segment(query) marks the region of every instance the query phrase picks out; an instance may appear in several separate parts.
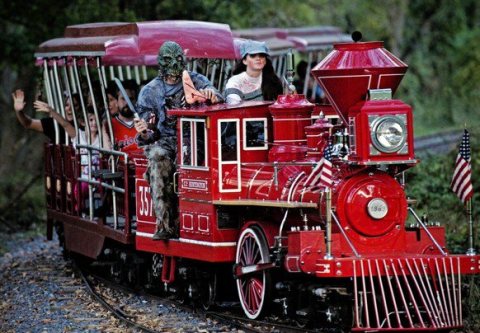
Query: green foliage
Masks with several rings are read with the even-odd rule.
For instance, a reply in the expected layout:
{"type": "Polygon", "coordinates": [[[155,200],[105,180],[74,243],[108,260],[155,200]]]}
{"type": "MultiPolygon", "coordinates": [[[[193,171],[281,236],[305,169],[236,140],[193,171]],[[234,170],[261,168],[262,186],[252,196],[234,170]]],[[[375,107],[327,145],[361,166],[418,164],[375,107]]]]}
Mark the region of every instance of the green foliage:
{"type": "Polygon", "coordinates": [[[90,0],[78,0],[70,2],[65,14],[64,21],[64,25],[94,22],[106,22],[113,21],[132,22],[136,20],[136,14],[133,8],[127,8],[123,5],[124,1],[118,0],[111,0],[94,2],[90,0]]]}
{"type": "Polygon", "coordinates": [[[289,0],[268,0],[258,1],[254,0],[232,1],[207,0],[201,1],[196,1],[181,0],[173,2],[159,2],[155,7],[149,7],[149,13],[142,9],[139,17],[150,19],[188,19],[227,23],[234,29],[239,28],[266,27],[286,27],[304,25],[311,25],[318,24],[319,20],[319,16],[325,18],[330,17],[327,11],[323,10],[328,1],[321,1],[293,2],[289,0]],[[319,10],[312,10],[313,7],[319,10]]]}
{"type": "Polygon", "coordinates": [[[33,53],[40,43],[49,39],[61,36],[66,26],[81,23],[110,21],[135,21],[134,11],[130,9],[122,9],[120,5],[121,0],[109,0],[98,2],[83,0],[70,1],[64,0],[56,1],[54,6],[50,0],[35,0],[27,4],[17,1],[6,2],[2,4],[0,34],[0,71],[7,66],[11,69],[30,72],[33,66],[33,53]]]}
{"type": "Polygon", "coordinates": [[[404,30],[402,47],[400,55],[410,66],[409,76],[414,78],[407,82],[415,85],[403,85],[402,95],[415,106],[416,114],[417,128],[441,128],[462,125],[468,119],[470,127],[478,124],[478,118],[471,117],[472,109],[478,107],[479,97],[479,90],[474,84],[472,78],[478,77],[478,62],[480,55],[480,46],[477,41],[479,36],[480,8],[478,4],[470,0],[439,1],[411,0],[408,7],[407,23],[410,28],[404,30]]]}
{"type": "MultiPolygon", "coordinates": [[[[458,98],[464,102],[463,105],[468,112],[467,114],[471,114],[471,111],[479,108],[480,102],[480,90],[477,83],[480,82],[480,72],[479,68],[480,60],[480,47],[477,46],[480,39],[480,26],[472,30],[464,30],[458,33],[452,43],[453,48],[458,52],[452,54],[451,64],[454,69],[452,80],[452,88],[455,93],[459,94],[458,98]]],[[[462,119],[457,120],[462,122],[462,119]]]]}
{"type": "Polygon", "coordinates": [[[466,328],[465,332],[480,332],[480,280],[479,276],[470,276],[463,278],[463,285],[466,286],[467,291],[462,294],[465,295],[464,307],[465,311],[464,320],[465,328],[466,328]]]}
{"type": "Polygon", "coordinates": [[[11,232],[29,229],[33,224],[41,225],[47,216],[44,215],[45,199],[43,180],[40,173],[36,174],[29,174],[24,171],[18,171],[7,178],[3,177],[0,180],[0,191],[9,195],[0,197],[0,230],[11,232]]]}

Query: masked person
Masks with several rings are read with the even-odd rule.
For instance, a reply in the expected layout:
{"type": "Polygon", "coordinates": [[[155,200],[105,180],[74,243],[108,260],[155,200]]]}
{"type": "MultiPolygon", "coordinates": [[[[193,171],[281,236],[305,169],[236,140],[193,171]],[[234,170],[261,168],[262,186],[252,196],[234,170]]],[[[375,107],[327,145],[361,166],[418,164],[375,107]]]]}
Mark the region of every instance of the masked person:
{"type": "Polygon", "coordinates": [[[228,104],[235,104],[244,101],[251,101],[276,100],[277,96],[283,92],[282,83],[275,73],[272,63],[269,57],[269,51],[265,43],[251,40],[246,40],[241,47],[241,54],[242,58],[233,71],[233,75],[227,82],[224,95],[228,104]]]}
{"type": "MultiPolygon", "coordinates": [[[[137,140],[139,146],[150,145],[146,148],[145,153],[149,161],[145,178],[149,181],[156,217],[156,229],[153,240],[163,240],[172,238],[176,232],[177,226],[172,226],[170,221],[175,221],[176,207],[176,199],[171,182],[175,168],[175,161],[177,152],[176,127],[176,117],[167,115],[166,110],[174,108],[180,108],[186,105],[182,79],[182,74],[186,66],[186,59],[182,47],[173,41],[167,41],[160,47],[157,59],[159,67],[158,76],[143,87],[139,94],[136,109],[141,119],[135,121],[135,127],[138,133],[137,140]],[[146,123],[154,124],[153,128],[146,123]]],[[[213,104],[223,101],[221,94],[217,91],[206,77],[198,73],[188,72],[195,89],[213,104]]]]}

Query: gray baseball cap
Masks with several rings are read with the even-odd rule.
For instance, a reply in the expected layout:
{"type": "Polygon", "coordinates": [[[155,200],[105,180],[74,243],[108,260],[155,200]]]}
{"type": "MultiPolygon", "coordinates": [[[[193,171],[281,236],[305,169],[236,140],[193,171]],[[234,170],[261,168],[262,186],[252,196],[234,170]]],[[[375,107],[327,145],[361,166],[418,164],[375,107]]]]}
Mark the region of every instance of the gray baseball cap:
{"type": "Polygon", "coordinates": [[[261,42],[252,40],[246,40],[241,46],[241,57],[243,58],[248,54],[260,54],[260,53],[264,54],[269,55],[269,50],[265,42],[261,42]]]}

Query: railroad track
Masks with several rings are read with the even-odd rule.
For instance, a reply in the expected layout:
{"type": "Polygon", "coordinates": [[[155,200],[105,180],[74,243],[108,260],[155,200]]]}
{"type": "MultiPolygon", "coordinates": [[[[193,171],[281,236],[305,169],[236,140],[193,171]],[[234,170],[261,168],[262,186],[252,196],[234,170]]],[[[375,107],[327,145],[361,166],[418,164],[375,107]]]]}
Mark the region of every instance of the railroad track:
{"type": "Polygon", "coordinates": [[[414,144],[416,153],[422,155],[429,155],[446,154],[457,147],[460,142],[463,132],[462,130],[451,130],[426,136],[416,138],[414,144]]]}
{"type": "Polygon", "coordinates": [[[247,333],[293,333],[306,332],[310,333],[329,332],[339,332],[339,330],[317,329],[311,330],[292,325],[275,316],[268,317],[264,320],[253,320],[243,317],[240,309],[232,308],[231,304],[225,305],[219,304],[216,311],[204,310],[175,299],[156,296],[143,290],[136,290],[116,283],[89,271],[85,271],[84,267],[76,266],[76,272],[84,283],[86,291],[90,294],[92,298],[124,324],[138,331],[150,333],[185,331],[182,327],[175,328],[175,323],[164,322],[167,326],[154,327],[159,322],[152,319],[164,315],[155,313],[149,316],[136,309],[129,308],[121,305],[127,303],[123,298],[140,297],[148,304],[161,304],[165,307],[176,309],[187,314],[193,318],[200,318],[200,321],[215,323],[209,327],[197,328],[194,332],[236,332],[241,331],[247,333]],[[116,297],[108,296],[111,290],[115,291],[116,297]]]}

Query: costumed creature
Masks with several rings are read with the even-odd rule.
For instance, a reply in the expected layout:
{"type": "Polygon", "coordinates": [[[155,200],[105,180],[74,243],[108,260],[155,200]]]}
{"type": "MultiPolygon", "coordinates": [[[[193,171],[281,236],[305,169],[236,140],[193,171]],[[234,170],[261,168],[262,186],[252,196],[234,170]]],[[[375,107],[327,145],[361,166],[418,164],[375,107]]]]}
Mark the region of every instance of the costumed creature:
{"type": "Polygon", "coordinates": [[[184,52],[180,45],[172,41],[167,41],[160,47],[157,59],[159,67],[159,75],[147,84],[140,92],[137,103],[137,111],[141,119],[135,121],[135,127],[138,133],[137,142],[139,146],[150,145],[146,150],[146,155],[149,160],[148,167],[145,177],[150,183],[154,209],[156,216],[156,229],[153,240],[164,240],[174,237],[177,227],[176,207],[178,199],[174,193],[172,181],[175,170],[175,161],[177,153],[176,126],[176,117],[167,115],[166,110],[185,107],[187,103],[209,101],[216,103],[223,101],[222,95],[217,91],[206,77],[200,74],[192,72],[186,72],[186,83],[182,82],[182,75],[185,75],[186,60],[184,52]],[[188,97],[186,102],[184,87],[188,87],[188,97]],[[192,99],[193,95],[203,97],[192,99]]]}

